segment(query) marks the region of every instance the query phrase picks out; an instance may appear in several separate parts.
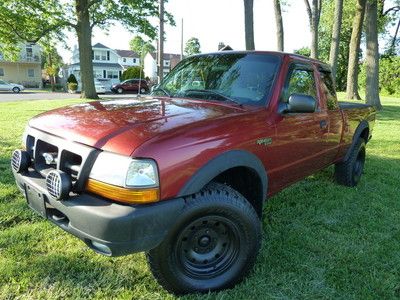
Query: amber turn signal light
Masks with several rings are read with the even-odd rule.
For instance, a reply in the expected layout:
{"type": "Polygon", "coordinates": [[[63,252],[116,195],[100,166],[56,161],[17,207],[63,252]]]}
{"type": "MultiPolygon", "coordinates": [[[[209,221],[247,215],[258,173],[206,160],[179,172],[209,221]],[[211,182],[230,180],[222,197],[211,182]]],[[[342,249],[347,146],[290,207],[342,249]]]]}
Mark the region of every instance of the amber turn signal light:
{"type": "Polygon", "coordinates": [[[118,186],[112,185],[92,179],[88,179],[86,186],[86,190],[88,191],[106,198],[120,202],[131,204],[143,204],[155,202],[159,201],[159,188],[141,189],[135,189],[123,188],[118,186]]]}

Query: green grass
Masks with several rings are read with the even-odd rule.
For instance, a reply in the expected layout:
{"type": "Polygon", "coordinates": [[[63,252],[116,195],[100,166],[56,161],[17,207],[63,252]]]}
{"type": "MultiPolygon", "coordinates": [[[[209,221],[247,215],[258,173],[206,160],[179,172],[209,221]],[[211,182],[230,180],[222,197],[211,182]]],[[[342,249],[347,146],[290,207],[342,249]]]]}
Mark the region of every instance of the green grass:
{"type": "MultiPolygon", "coordinates": [[[[372,139],[367,148],[367,159],[365,173],[357,189],[339,186],[332,181],[333,167],[329,168],[305,179],[271,198],[265,208],[263,222],[263,246],[254,270],[246,280],[231,290],[205,295],[187,296],[188,299],[311,299],[319,298],[364,299],[387,299],[400,297],[400,117],[400,99],[383,97],[384,110],[379,114],[372,139]]],[[[82,242],[37,216],[28,209],[22,196],[15,187],[9,167],[9,160],[12,150],[20,146],[21,135],[28,119],[42,111],[68,104],[82,101],[78,100],[13,102],[0,104],[0,299],[61,299],[70,298],[111,299],[176,299],[157,285],[148,269],[142,253],[119,258],[109,258],[98,255],[87,248],[82,242]]]]}

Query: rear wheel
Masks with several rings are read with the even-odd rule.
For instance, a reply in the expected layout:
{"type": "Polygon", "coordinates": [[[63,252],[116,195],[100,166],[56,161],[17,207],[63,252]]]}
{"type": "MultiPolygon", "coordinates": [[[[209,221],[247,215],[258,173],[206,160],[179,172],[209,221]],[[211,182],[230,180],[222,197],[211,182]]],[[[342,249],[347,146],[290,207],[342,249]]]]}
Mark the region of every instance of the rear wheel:
{"type": "Polygon", "coordinates": [[[244,197],[234,190],[221,184],[212,183],[201,192],[189,198],[186,206],[175,226],[160,245],[146,254],[150,268],[157,281],[168,291],[178,294],[197,292],[207,292],[211,290],[218,290],[230,287],[239,282],[252,268],[261,243],[261,223],[253,207],[244,197]]]}
{"type": "Polygon", "coordinates": [[[335,175],[337,182],[341,184],[346,186],[353,187],[357,185],[361,178],[363,172],[365,161],[366,155],[366,151],[365,142],[363,138],[359,138],[351,152],[347,160],[340,162],[335,165],[335,175]]]}
{"type": "Polygon", "coordinates": [[[15,93],[19,93],[20,92],[20,88],[16,87],[15,87],[11,90],[15,93]]]}

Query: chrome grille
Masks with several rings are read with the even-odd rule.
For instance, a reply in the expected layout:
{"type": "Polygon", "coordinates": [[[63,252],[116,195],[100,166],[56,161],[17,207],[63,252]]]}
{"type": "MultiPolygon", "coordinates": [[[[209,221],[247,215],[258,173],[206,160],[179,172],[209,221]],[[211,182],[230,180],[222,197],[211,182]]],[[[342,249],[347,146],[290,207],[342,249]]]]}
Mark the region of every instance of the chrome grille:
{"type": "Polygon", "coordinates": [[[18,172],[20,168],[21,162],[21,152],[19,150],[15,150],[13,153],[11,163],[12,167],[15,172],[18,172]]]}
{"type": "Polygon", "coordinates": [[[50,171],[47,176],[46,179],[46,186],[48,191],[51,196],[57,199],[59,199],[61,195],[61,179],[58,173],[54,171],[50,171]]]}

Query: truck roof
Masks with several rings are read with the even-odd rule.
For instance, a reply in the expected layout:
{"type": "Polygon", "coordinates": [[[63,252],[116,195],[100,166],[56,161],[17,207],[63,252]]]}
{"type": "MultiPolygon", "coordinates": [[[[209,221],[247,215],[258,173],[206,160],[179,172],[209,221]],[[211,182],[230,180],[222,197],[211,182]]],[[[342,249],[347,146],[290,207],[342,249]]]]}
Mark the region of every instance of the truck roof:
{"type": "Polygon", "coordinates": [[[283,58],[285,57],[289,57],[292,59],[298,59],[310,62],[317,64],[321,67],[326,71],[331,71],[331,69],[330,65],[326,63],[316,59],[293,53],[274,51],[249,50],[225,50],[221,51],[207,53],[203,53],[194,55],[192,56],[203,56],[212,54],[213,55],[219,55],[240,54],[252,53],[259,54],[267,54],[279,56],[283,58]]]}

